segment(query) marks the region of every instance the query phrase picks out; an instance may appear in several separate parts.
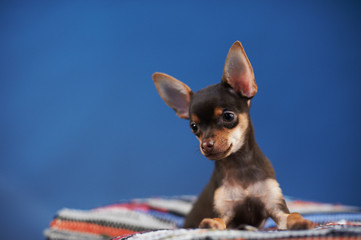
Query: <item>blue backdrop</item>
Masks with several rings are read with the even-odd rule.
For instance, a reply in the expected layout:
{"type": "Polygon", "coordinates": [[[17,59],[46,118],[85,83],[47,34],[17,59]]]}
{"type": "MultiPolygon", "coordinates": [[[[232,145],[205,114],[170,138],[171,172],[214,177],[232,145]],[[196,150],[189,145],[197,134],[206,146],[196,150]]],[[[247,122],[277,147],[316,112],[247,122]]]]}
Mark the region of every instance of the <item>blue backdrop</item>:
{"type": "Polygon", "coordinates": [[[65,207],[86,209],[129,198],[168,195],[197,194],[208,181],[213,165],[199,153],[197,141],[188,127],[188,122],[177,118],[174,112],[163,103],[152,82],[151,76],[154,71],[165,72],[185,82],[195,91],[220,80],[227,51],[235,40],[241,41],[253,66],[259,90],[253,101],[252,116],[259,145],[272,162],[276,170],[284,194],[306,199],[355,205],[361,205],[360,181],[361,157],[361,5],[359,1],[334,1],[84,1],[59,1],[33,2],[1,1],[0,10],[0,239],[19,238],[42,239],[42,233],[58,209],[65,207]]]}

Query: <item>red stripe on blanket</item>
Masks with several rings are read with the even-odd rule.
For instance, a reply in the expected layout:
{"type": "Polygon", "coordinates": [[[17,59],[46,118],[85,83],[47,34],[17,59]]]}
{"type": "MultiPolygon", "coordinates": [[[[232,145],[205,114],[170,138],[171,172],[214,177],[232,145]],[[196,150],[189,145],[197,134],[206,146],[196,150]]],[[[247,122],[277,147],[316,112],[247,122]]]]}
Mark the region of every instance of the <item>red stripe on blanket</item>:
{"type": "Polygon", "coordinates": [[[113,227],[103,226],[92,223],[81,222],[75,221],[69,221],[57,219],[56,219],[51,222],[50,226],[55,229],[73,231],[77,232],[94,234],[107,236],[112,237],[137,233],[137,232],[126,229],[115,228],[113,227]]]}

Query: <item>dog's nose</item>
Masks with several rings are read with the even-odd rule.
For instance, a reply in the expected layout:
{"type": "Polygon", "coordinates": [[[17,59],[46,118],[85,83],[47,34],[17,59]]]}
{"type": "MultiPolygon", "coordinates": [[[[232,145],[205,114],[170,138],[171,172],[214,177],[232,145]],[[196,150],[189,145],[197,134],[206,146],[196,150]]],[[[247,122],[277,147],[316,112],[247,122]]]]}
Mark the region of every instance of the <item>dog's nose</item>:
{"type": "Polygon", "coordinates": [[[214,140],[212,139],[207,139],[203,141],[202,142],[201,147],[203,152],[207,154],[207,153],[211,153],[213,151],[214,145],[214,140]]]}

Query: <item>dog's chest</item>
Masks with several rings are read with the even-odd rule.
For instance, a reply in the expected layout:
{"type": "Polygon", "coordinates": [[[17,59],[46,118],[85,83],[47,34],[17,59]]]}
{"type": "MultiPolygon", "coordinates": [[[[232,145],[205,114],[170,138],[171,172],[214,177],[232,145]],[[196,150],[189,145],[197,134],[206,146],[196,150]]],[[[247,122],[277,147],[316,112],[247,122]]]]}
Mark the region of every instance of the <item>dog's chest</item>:
{"type": "Polygon", "coordinates": [[[281,196],[281,192],[278,183],[273,179],[268,179],[266,180],[257,182],[244,187],[236,182],[223,181],[222,185],[216,189],[214,196],[214,207],[217,213],[221,216],[226,218],[230,218],[234,215],[234,211],[239,205],[243,204],[246,200],[251,199],[257,199],[265,205],[263,206],[267,208],[268,203],[278,202],[281,196]]]}
{"type": "Polygon", "coordinates": [[[214,198],[214,205],[216,212],[217,212],[222,216],[226,215],[230,215],[232,211],[235,207],[238,204],[242,202],[248,197],[251,195],[252,189],[253,188],[243,188],[240,184],[236,184],[227,182],[225,182],[215,191],[214,198]]]}

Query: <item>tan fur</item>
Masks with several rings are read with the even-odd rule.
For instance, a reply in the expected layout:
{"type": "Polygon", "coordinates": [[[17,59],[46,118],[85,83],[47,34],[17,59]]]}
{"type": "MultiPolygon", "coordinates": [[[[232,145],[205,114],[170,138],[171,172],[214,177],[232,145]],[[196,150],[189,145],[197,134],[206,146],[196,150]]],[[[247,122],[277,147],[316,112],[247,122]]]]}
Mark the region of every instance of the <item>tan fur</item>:
{"type": "Polygon", "coordinates": [[[226,228],[226,224],[223,219],[219,218],[212,218],[214,219],[208,218],[204,218],[206,219],[203,219],[199,226],[199,228],[210,228],[216,230],[225,230],[226,228]]]}
{"type": "Polygon", "coordinates": [[[222,108],[216,107],[214,110],[214,118],[216,119],[220,117],[223,113],[224,109],[222,108]]]}
{"type": "Polygon", "coordinates": [[[196,123],[200,123],[200,120],[196,114],[192,114],[191,116],[191,120],[196,123]]]}
{"type": "Polygon", "coordinates": [[[248,186],[247,188],[243,188],[241,184],[235,181],[232,182],[228,181],[223,181],[222,185],[215,191],[214,198],[214,207],[217,212],[222,218],[226,224],[233,218],[235,206],[240,202],[244,201],[248,197],[255,197],[261,200],[265,207],[267,212],[272,216],[279,218],[282,223],[280,228],[285,229],[286,226],[283,226],[282,216],[276,216],[279,211],[276,206],[282,201],[282,192],[277,181],[274,179],[266,179],[266,180],[258,182],[248,186]]]}
{"type": "Polygon", "coordinates": [[[234,153],[238,151],[244,144],[245,134],[249,124],[248,120],[248,116],[247,113],[242,113],[238,115],[238,119],[239,123],[237,127],[233,129],[232,130],[228,136],[229,141],[233,146],[231,152],[232,153],[234,153]]]}
{"type": "MultiPolygon", "coordinates": [[[[218,158],[224,158],[237,151],[243,146],[245,137],[245,133],[248,127],[249,123],[248,117],[246,113],[242,113],[238,115],[238,120],[239,122],[237,126],[232,129],[223,128],[219,130],[214,130],[213,134],[213,138],[215,142],[215,146],[214,147],[215,151],[220,153],[217,159],[212,160],[218,160],[218,158]]],[[[194,114],[192,114],[192,120],[198,123],[199,118],[194,114]]],[[[202,145],[203,139],[203,134],[197,137],[202,145]]],[[[221,108],[217,109],[216,107],[215,114],[219,115],[219,111],[224,111],[221,108]]],[[[202,150],[202,148],[200,148],[203,155],[205,155],[202,150]]]]}
{"type": "Polygon", "coordinates": [[[292,213],[288,215],[287,220],[287,229],[297,230],[302,229],[309,229],[313,227],[313,223],[310,221],[305,219],[298,213],[292,213]]]}

